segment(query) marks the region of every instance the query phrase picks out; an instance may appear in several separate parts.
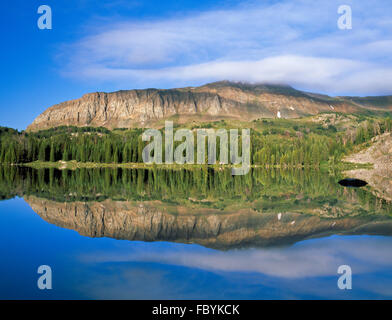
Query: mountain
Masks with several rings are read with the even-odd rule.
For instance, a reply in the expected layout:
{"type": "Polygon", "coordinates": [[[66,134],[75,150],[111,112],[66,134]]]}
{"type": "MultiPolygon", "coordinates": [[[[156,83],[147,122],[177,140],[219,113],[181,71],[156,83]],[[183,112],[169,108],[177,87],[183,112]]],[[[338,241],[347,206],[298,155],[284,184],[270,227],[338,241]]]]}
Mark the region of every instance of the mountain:
{"type": "Polygon", "coordinates": [[[312,237],[318,237],[334,234],[364,234],[391,235],[392,220],[387,216],[381,216],[374,213],[358,215],[352,206],[357,206],[355,197],[350,201],[343,203],[341,207],[334,207],[332,217],[329,206],[325,206],[313,209],[310,214],[289,211],[280,213],[268,212],[259,213],[249,208],[245,208],[231,212],[222,212],[217,209],[207,209],[177,206],[171,206],[160,201],[146,201],[140,202],[107,200],[100,202],[58,202],[33,196],[25,196],[24,199],[41,218],[50,223],[60,227],[74,230],[82,235],[90,237],[108,237],[117,239],[137,241],[169,241],[183,243],[196,243],[206,247],[222,250],[249,247],[264,247],[290,244],[312,237]]]}
{"type": "Polygon", "coordinates": [[[64,125],[81,126],[105,127],[110,129],[138,127],[161,126],[164,119],[174,119],[178,123],[183,123],[189,121],[212,121],[224,119],[231,119],[247,121],[262,118],[294,118],[326,112],[336,112],[349,113],[362,112],[368,109],[385,110],[392,110],[392,97],[331,97],[324,95],[304,92],[285,85],[236,83],[227,81],[220,81],[197,87],[191,87],[172,89],[125,90],[109,93],[101,92],[89,93],[78,99],[64,102],[50,107],[35,119],[33,123],[26,129],[30,131],[36,131],[64,125]]]}

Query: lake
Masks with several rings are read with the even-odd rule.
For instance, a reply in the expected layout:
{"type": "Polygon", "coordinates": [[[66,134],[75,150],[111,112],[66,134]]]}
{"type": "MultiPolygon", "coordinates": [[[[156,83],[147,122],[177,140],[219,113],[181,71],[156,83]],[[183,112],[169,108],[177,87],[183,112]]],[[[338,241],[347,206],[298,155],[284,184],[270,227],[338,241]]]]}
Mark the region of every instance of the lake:
{"type": "Polygon", "coordinates": [[[246,176],[231,176],[230,170],[208,168],[191,170],[125,169],[93,169],[63,170],[0,166],[0,222],[3,229],[0,235],[1,270],[0,275],[0,299],[379,299],[392,298],[392,203],[377,197],[369,186],[361,188],[347,188],[338,184],[343,176],[340,172],[313,170],[270,170],[252,169],[246,176]],[[40,265],[48,265],[52,268],[53,281],[51,290],[40,290],[37,286],[38,275],[37,270],[40,265]],[[337,284],[340,275],[337,271],[340,265],[350,266],[352,271],[352,290],[340,290],[337,284]]]}

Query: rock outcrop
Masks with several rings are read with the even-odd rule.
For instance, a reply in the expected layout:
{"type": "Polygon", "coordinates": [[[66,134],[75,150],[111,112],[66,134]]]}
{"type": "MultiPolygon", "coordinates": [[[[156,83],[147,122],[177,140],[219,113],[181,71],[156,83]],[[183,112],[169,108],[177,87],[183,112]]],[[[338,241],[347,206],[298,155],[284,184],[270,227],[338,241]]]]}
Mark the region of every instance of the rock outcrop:
{"type": "Polygon", "coordinates": [[[40,217],[46,221],[61,227],[74,230],[82,235],[92,237],[108,237],[119,239],[146,241],[170,241],[184,243],[197,243],[204,246],[222,250],[243,247],[267,246],[288,244],[311,237],[324,236],[330,234],[369,234],[392,235],[392,220],[388,216],[364,215],[345,216],[326,218],[330,213],[327,208],[320,207],[312,214],[305,214],[297,212],[284,212],[276,213],[268,212],[260,213],[248,208],[224,213],[219,210],[196,208],[187,208],[179,206],[169,207],[159,201],[152,201],[138,202],[106,200],[102,202],[67,202],[63,203],[31,196],[25,196],[25,200],[40,217]]]}
{"type": "MultiPolygon", "coordinates": [[[[343,112],[350,113],[359,111],[364,108],[369,108],[369,100],[365,100],[366,106],[361,104],[361,100],[356,100],[352,97],[346,98],[332,98],[324,95],[312,94],[296,90],[289,86],[277,85],[252,85],[222,81],[202,86],[163,90],[159,89],[129,90],[109,93],[99,92],[86,94],[82,98],[65,102],[52,106],[36,118],[32,124],[26,129],[30,131],[36,131],[64,125],[81,126],[100,126],[108,128],[123,128],[155,126],[163,126],[161,120],[173,118],[178,123],[194,120],[207,121],[226,119],[235,119],[247,121],[262,118],[294,118],[326,112],[343,112]]],[[[392,107],[388,105],[382,109],[392,107]]]]}
{"type": "Polygon", "coordinates": [[[344,159],[345,161],[364,164],[369,163],[373,165],[373,169],[363,169],[347,171],[346,174],[351,177],[364,180],[373,188],[373,193],[378,197],[392,202],[392,133],[387,132],[372,139],[370,147],[365,149],[358,153],[349,156],[344,159]]]}

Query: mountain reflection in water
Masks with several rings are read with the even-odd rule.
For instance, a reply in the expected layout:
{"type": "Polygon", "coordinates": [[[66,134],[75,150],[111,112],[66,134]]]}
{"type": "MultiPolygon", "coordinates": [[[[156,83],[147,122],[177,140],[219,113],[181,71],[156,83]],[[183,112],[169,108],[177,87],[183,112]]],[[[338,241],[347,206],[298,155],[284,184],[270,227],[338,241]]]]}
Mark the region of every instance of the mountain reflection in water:
{"type": "Polygon", "coordinates": [[[50,223],[63,228],[72,229],[85,236],[147,241],[167,241],[185,243],[194,243],[221,250],[246,247],[257,247],[288,244],[311,237],[319,237],[334,234],[361,234],[392,235],[391,203],[374,196],[368,187],[357,189],[342,188],[338,183],[339,174],[317,171],[295,170],[268,170],[254,169],[244,176],[231,176],[231,170],[197,169],[188,170],[128,169],[79,169],[74,171],[49,169],[33,169],[17,167],[0,167],[0,197],[4,199],[21,196],[41,218],[50,223]]]}

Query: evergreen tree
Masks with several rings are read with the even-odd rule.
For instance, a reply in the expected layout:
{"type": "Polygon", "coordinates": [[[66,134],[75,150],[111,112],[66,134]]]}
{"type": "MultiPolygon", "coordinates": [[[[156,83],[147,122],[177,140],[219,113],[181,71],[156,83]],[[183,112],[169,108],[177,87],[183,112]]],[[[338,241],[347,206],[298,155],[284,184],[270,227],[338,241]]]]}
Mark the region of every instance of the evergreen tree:
{"type": "Polygon", "coordinates": [[[49,161],[51,162],[55,162],[56,158],[55,160],[55,147],[52,141],[50,148],[50,157],[49,161]]]}

